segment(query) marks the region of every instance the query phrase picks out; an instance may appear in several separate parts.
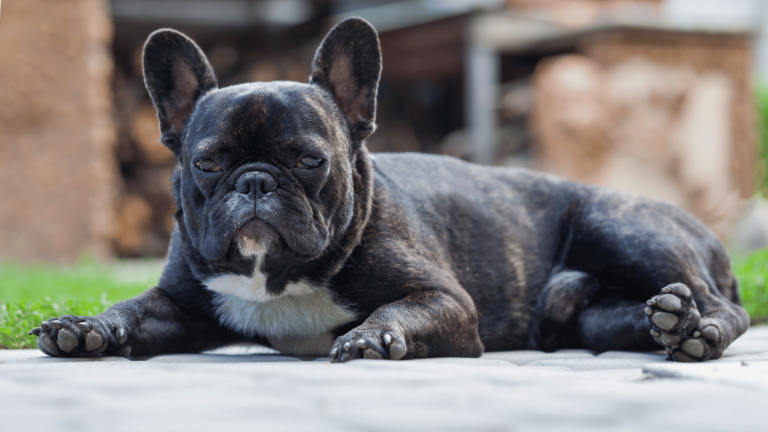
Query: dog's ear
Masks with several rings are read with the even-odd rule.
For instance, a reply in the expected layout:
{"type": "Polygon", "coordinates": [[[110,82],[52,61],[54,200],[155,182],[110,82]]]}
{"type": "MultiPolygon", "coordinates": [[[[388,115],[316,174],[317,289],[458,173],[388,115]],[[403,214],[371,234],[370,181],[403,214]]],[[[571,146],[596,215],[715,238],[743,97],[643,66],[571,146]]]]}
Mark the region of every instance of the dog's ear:
{"type": "Polygon", "coordinates": [[[143,57],[143,69],[145,85],[157,110],[162,136],[160,141],[178,156],[180,153],[180,136],[186,121],[193,109],[196,101],[202,94],[218,87],[214,72],[202,51],[193,41],[180,32],[170,29],[162,29],[154,32],[149,36],[144,46],[143,57]]]}
{"type": "Polygon", "coordinates": [[[360,18],[349,18],[337,24],[323,40],[314,57],[313,68],[309,83],[321,86],[330,91],[337,105],[345,115],[353,138],[358,144],[375,130],[376,100],[378,85],[382,67],[381,52],[377,33],[370,23],[360,18]]]}

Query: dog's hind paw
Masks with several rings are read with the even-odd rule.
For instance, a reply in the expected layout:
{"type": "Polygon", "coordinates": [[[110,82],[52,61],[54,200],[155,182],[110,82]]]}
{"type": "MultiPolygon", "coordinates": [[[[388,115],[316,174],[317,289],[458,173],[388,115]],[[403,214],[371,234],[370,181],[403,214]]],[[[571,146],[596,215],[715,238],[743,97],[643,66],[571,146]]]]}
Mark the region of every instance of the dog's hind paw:
{"type": "Polygon", "coordinates": [[[706,361],[712,357],[720,337],[720,330],[713,325],[702,324],[700,315],[690,289],[682,283],[676,283],[664,287],[659,294],[648,300],[645,310],[652,327],[651,334],[656,342],[664,347],[668,355],[667,359],[682,362],[706,361]]]}
{"type": "Polygon", "coordinates": [[[47,355],[57,357],[92,357],[105,352],[118,355],[129,355],[130,347],[126,345],[127,335],[123,327],[115,327],[96,317],[77,317],[68,315],[41,323],[41,326],[30,330],[29,335],[38,336],[38,348],[47,355]]]}

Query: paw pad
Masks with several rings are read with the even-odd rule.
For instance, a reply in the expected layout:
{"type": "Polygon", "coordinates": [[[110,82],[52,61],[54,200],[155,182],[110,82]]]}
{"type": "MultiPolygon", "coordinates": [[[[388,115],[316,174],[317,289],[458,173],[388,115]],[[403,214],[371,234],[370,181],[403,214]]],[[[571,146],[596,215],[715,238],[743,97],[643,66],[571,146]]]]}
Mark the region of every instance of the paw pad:
{"type": "Polygon", "coordinates": [[[395,336],[390,332],[380,332],[374,329],[356,329],[338,339],[329,354],[331,362],[342,362],[359,358],[368,359],[387,359],[398,360],[404,358],[407,351],[404,343],[399,336],[395,336]]]}
{"type": "Polygon", "coordinates": [[[692,297],[692,291],[685,284],[677,283],[663,288],[660,294],[647,301],[647,306],[644,311],[652,325],[651,334],[656,342],[663,346],[668,355],[668,359],[681,362],[688,362],[703,361],[710,358],[714,349],[713,343],[719,339],[720,333],[718,328],[711,325],[700,329],[701,316],[692,297]]]}
{"type": "Polygon", "coordinates": [[[704,343],[697,339],[689,339],[682,343],[681,349],[687,354],[693,357],[699,358],[703,356],[705,347],[704,343]]]}
{"type": "Polygon", "coordinates": [[[716,341],[718,340],[720,336],[720,332],[717,327],[711,326],[709,326],[704,329],[701,333],[704,337],[705,338],[711,341],[716,341]]]}
{"type": "Polygon", "coordinates": [[[657,303],[659,307],[665,310],[670,311],[679,311],[682,307],[682,302],[679,298],[674,295],[670,294],[664,294],[657,299],[657,303]]]}
{"type": "Polygon", "coordinates": [[[29,335],[38,336],[38,347],[46,354],[50,356],[71,357],[90,357],[101,354],[106,351],[112,354],[124,355],[130,355],[130,348],[120,347],[128,340],[126,330],[120,327],[113,332],[108,324],[102,322],[96,317],[78,317],[68,315],[43,322],[39,326],[30,330],[29,335]]]}
{"type": "Polygon", "coordinates": [[[72,351],[79,343],[76,335],[71,331],[67,329],[62,328],[58,333],[58,345],[61,350],[68,353],[72,351]]]}
{"type": "Polygon", "coordinates": [[[88,332],[85,337],[85,347],[86,351],[92,351],[101,347],[103,343],[103,339],[101,335],[97,332],[88,332]]]}
{"type": "Polygon", "coordinates": [[[670,330],[674,328],[677,324],[679,320],[677,316],[668,313],[662,312],[656,312],[652,317],[652,321],[660,328],[664,330],[670,330]]]}

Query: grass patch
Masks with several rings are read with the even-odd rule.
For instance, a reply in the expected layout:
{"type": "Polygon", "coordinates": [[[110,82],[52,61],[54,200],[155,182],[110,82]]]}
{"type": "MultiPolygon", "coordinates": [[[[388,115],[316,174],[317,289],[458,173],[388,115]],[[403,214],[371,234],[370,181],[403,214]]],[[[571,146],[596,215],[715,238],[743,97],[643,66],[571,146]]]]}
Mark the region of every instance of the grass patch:
{"type": "Polygon", "coordinates": [[[94,315],[102,312],[116,302],[132,297],[157,284],[163,264],[157,261],[130,261],[101,264],[86,259],[73,266],[56,266],[44,264],[31,265],[14,263],[0,263],[0,348],[36,348],[36,337],[26,335],[29,330],[39,325],[41,321],[67,314],[78,315],[94,315]]]}
{"type": "Polygon", "coordinates": [[[756,166],[755,173],[755,182],[756,190],[765,197],[768,197],[768,81],[762,81],[757,84],[755,90],[755,101],[757,113],[759,140],[759,162],[756,166]]]}
{"type": "Polygon", "coordinates": [[[734,257],[732,261],[733,271],[740,283],[741,292],[743,305],[749,314],[753,324],[768,322],[768,249],[764,249],[756,252],[746,257],[734,257]]]}

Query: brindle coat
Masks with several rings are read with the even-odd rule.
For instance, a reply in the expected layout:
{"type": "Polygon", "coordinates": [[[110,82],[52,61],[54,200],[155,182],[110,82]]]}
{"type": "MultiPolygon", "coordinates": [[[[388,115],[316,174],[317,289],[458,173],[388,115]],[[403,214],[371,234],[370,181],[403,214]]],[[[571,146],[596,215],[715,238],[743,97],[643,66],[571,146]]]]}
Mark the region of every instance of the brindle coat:
{"type": "Polygon", "coordinates": [[[391,359],[445,356],[477,357],[485,350],[586,348],[596,350],[650,350],[665,347],[673,360],[685,361],[714,359],[748,327],[749,319],[739,302],[738,288],[725,250],[709,230],[679,207],[619,192],[574,183],[535,171],[479,166],[448,157],[413,154],[368,154],[363,140],[375,130],[376,93],[382,64],[376,31],[362,19],[349,19],[335,26],[317,50],[309,85],[289,82],[251,83],[219,89],[214,73],[202,51],[187,37],[170,29],[151,34],[144,50],[145,81],[158,113],[163,142],[179,159],[171,182],[178,211],[167,264],[158,286],[95,317],[66,316],[45,322],[30,333],[39,335],[39,348],[51,356],[149,355],[198,351],[236,342],[257,342],[294,354],[329,355],[334,362],[363,357],[391,359]]]}

